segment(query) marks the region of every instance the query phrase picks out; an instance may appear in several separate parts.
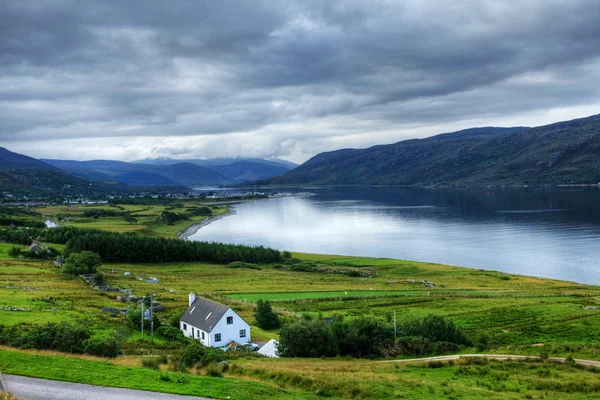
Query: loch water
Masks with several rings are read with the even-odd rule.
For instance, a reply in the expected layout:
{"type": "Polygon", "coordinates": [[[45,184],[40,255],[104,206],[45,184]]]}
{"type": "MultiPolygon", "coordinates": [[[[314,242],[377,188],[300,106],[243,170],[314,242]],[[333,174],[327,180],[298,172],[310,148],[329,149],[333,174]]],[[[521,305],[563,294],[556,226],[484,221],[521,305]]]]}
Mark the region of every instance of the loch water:
{"type": "Polygon", "coordinates": [[[262,245],[279,249],[301,252],[393,258],[424,261],[566,280],[590,284],[600,284],[600,187],[542,188],[446,189],[358,187],[324,187],[273,188],[268,190],[310,192],[314,195],[244,202],[235,206],[236,213],[201,228],[189,239],[252,245],[262,245]]]}

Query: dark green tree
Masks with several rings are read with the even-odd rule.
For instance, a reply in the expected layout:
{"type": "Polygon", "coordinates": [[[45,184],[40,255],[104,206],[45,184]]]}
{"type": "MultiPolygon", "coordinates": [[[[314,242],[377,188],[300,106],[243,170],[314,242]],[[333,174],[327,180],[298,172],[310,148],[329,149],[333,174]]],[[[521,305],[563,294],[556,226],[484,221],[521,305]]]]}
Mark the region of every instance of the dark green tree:
{"type": "Polygon", "coordinates": [[[61,268],[61,272],[67,273],[75,275],[87,274],[96,272],[96,268],[100,265],[101,261],[100,256],[96,253],[89,251],[83,251],[79,253],[73,253],[69,255],[66,259],[64,264],[61,268]]]}
{"type": "Polygon", "coordinates": [[[292,323],[284,325],[281,329],[280,334],[280,339],[278,347],[278,355],[285,357],[311,357],[334,356],[337,352],[335,341],[330,331],[322,320],[311,320],[301,319],[292,323]]]}
{"type": "Polygon", "coordinates": [[[280,328],[280,320],[278,315],[272,309],[271,303],[267,300],[258,299],[256,306],[254,317],[258,326],[262,329],[268,330],[280,328]]]}

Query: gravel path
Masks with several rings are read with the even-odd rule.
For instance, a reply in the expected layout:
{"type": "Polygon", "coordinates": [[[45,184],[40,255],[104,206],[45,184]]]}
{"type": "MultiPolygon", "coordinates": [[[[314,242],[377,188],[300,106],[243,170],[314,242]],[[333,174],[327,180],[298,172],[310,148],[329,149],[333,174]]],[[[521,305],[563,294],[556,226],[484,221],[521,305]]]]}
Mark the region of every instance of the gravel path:
{"type": "Polygon", "coordinates": [[[10,375],[3,375],[9,391],[21,400],[79,400],[83,399],[88,400],[211,400],[206,398],[176,395],[145,391],[98,386],[41,379],[10,375]]]}
{"type": "MultiPolygon", "coordinates": [[[[495,359],[499,360],[518,359],[529,359],[536,360],[541,358],[537,356],[515,355],[493,354],[461,354],[459,355],[454,355],[430,357],[425,358],[409,359],[391,360],[379,361],[382,362],[403,363],[410,362],[444,361],[451,360],[456,360],[460,358],[466,358],[473,357],[495,359]]],[[[600,361],[574,359],[575,363],[583,365],[600,367],[600,361]]],[[[565,362],[565,358],[557,357],[549,357],[548,360],[552,361],[565,362]]]]}

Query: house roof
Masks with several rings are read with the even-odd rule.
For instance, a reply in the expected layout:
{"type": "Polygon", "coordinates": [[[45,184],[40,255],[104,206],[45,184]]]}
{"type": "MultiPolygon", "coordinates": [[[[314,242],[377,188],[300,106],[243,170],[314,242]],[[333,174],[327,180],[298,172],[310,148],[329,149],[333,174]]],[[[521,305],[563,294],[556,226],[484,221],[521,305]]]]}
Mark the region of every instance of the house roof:
{"type": "Polygon", "coordinates": [[[188,308],[180,319],[183,322],[206,332],[210,332],[223,316],[229,308],[228,306],[200,297],[198,297],[188,308]]]}

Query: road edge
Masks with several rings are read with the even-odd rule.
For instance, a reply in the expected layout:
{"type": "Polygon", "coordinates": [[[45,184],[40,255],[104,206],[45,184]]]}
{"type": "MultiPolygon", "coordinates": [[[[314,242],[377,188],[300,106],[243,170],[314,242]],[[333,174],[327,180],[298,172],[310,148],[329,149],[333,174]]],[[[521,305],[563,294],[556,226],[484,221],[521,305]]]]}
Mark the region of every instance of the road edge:
{"type": "Polygon", "coordinates": [[[4,392],[8,392],[8,386],[1,371],[0,372],[0,393],[4,392]]]}

